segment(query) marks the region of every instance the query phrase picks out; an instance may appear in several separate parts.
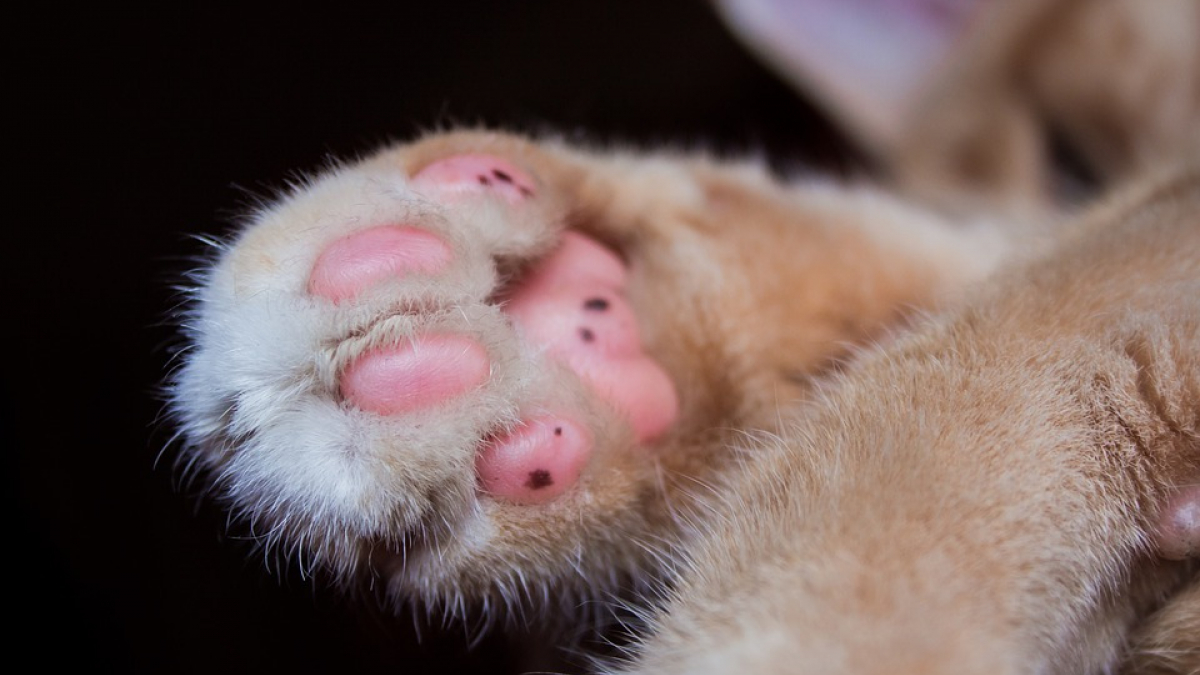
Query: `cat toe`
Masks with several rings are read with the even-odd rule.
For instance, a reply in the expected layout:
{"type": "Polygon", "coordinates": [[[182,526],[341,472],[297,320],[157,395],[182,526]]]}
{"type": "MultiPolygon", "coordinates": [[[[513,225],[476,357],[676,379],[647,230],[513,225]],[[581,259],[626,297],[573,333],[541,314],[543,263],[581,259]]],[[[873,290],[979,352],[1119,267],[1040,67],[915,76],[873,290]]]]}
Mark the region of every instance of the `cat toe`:
{"type": "Polygon", "coordinates": [[[419,170],[413,177],[412,183],[415,188],[443,201],[483,193],[497,195],[512,205],[533,197],[536,192],[536,183],[530,175],[508,160],[496,156],[483,154],[463,154],[440,159],[419,170]]]}
{"type": "Polygon", "coordinates": [[[392,415],[431,408],[478,387],[486,381],[490,367],[489,358],[482,345],[470,338],[458,335],[433,334],[416,337],[398,344],[368,351],[352,361],[341,375],[340,388],[343,397],[357,408],[384,415],[392,415]]]}
{"type": "Polygon", "coordinates": [[[414,227],[385,225],[359,231],[334,242],[321,253],[309,277],[308,290],[310,294],[337,302],[342,302],[352,299],[368,288],[386,279],[411,274],[435,274],[445,269],[452,259],[451,249],[442,239],[431,233],[414,227]]]}
{"type": "Polygon", "coordinates": [[[530,505],[545,503],[563,494],[575,484],[588,460],[593,444],[592,437],[586,427],[565,416],[545,415],[524,422],[518,429],[486,442],[477,457],[476,468],[481,488],[486,495],[518,504],[530,505]]]}

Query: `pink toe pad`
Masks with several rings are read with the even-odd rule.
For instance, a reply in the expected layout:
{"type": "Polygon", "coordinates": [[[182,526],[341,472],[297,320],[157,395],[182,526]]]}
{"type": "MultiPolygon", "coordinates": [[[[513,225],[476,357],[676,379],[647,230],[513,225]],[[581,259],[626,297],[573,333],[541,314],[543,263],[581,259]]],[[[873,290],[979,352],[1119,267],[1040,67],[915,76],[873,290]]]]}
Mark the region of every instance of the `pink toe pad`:
{"type": "Polygon", "coordinates": [[[536,185],[530,175],[507,160],[496,156],[483,154],[463,154],[436,161],[424,167],[413,176],[413,185],[443,199],[449,199],[470,194],[491,193],[501,197],[512,205],[533,197],[536,192],[536,185]]]}
{"type": "Polygon", "coordinates": [[[351,363],[341,376],[340,387],[345,399],[360,409],[385,415],[397,414],[432,407],[481,385],[489,375],[490,363],[485,350],[478,342],[464,336],[435,334],[420,336],[404,343],[367,352],[351,363]]]}
{"type": "Polygon", "coordinates": [[[401,276],[412,272],[432,274],[441,271],[452,259],[451,250],[445,242],[431,233],[411,227],[395,226],[381,226],[360,231],[333,243],[321,253],[310,275],[308,289],[311,294],[338,302],[352,298],[368,288],[390,277],[401,276]]]}
{"type": "Polygon", "coordinates": [[[1160,515],[1154,539],[1160,554],[1165,558],[1179,560],[1200,556],[1200,486],[1191,486],[1181,490],[1170,499],[1160,515]]]}
{"type": "Polygon", "coordinates": [[[554,414],[531,419],[512,433],[489,442],[481,450],[477,458],[476,467],[483,490],[496,497],[520,504],[537,504],[549,501],[560,495],[576,483],[586,463],[592,447],[592,439],[584,427],[566,418],[554,414]]]}

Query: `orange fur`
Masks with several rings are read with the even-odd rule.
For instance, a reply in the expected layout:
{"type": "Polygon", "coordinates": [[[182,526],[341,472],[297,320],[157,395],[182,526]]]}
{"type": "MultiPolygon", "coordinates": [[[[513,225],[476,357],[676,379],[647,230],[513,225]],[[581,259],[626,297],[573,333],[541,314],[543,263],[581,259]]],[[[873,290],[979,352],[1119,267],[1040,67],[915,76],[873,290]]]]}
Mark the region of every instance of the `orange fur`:
{"type": "MultiPolygon", "coordinates": [[[[1192,484],[1200,474],[1200,317],[1200,174],[1191,172],[1143,187],[1096,210],[1049,255],[1012,270],[982,290],[965,308],[866,358],[767,448],[754,447],[711,506],[713,528],[688,545],[688,569],[633,672],[726,672],[738,662],[757,672],[1106,672],[1122,658],[1125,635],[1167,597],[1194,584],[1198,561],[1163,562],[1147,545],[1155,510],[1176,486],[1192,484]]],[[[1159,659],[1149,644],[1174,644],[1177,673],[1200,664],[1199,636],[1179,628],[1195,624],[1195,593],[1188,589],[1141,636],[1129,663],[1131,673],[1159,659]]]]}
{"type": "Polygon", "coordinates": [[[696,154],[593,150],[481,131],[435,134],[316,177],[258,214],[207,274],[189,325],[196,346],[175,382],[174,405],[190,449],[233,506],[277,544],[344,575],[379,573],[395,596],[463,614],[471,607],[578,614],[579,598],[608,597],[631,575],[638,583],[662,573],[677,583],[664,607],[655,607],[629,668],[636,672],[1195,672],[1200,669],[1200,602],[1197,560],[1160,561],[1150,546],[1157,511],[1174,489],[1200,478],[1200,179],[1186,164],[1195,159],[1200,61],[1195,35],[1154,29],[1194,25],[1200,13],[1191,2],[1028,1],[990,7],[892,135],[861,127],[906,197],[869,187],[775,180],[754,163],[721,162],[696,154]],[[640,320],[645,349],[664,366],[681,394],[678,424],[650,449],[634,447],[628,423],[573,375],[524,342],[498,306],[568,228],[584,232],[612,247],[629,264],[629,300],[640,320]],[[461,333],[483,344],[494,364],[489,383],[433,411],[383,420],[343,405],[337,375],[365,350],[430,330],[461,333]],[[565,399],[581,411],[597,446],[576,487],[551,503],[531,508],[490,498],[476,490],[473,462],[479,441],[565,399]],[[305,294],[307,272],[324,246],[362,227],[412,222],[446,239],[458,262],[439,279],[396,279],[343,307],[324,307],[305,294]],[[521,211],[488,202],[459,207],[436,204],[412,190],[408,178],[432,161],[462,153],[500,154],[537,178],[540,197],[521,211]],[[1131,184],[1077,218],[1067,218],[1046,148],[1046,122],[1063,132],[1107,185],[1131,184]],[[1113,43],[1116,62],[1094,56],[1113,43]]]}

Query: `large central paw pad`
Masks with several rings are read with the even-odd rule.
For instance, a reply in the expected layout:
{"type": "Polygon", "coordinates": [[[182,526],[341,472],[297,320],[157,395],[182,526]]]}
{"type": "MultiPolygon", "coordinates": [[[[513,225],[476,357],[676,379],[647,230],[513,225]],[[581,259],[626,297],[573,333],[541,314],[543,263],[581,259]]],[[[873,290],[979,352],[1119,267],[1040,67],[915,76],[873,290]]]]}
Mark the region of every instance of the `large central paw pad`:
{"type": "MultiPolygon", "coordinates": [[[[661,366],[643,351],[637,318],[624,295],[628,274],[624,264],[612,251],[580,233],[565,232],[558,247],[512,286],[496,296],[506,298],[501,308],[519,335],[579,378],[599,400],[626,418],[638,443],[649,443],[664,435],[678,416],[678,398],[673,384],[661,366]]],[[[489,383],[492,357],[478,339],[454,333],[434,332],[366,349],[341,369],[337,384],[343,400],[369,413],[392,416],[433,409],[489,383]]],[[[476,464],[477,481],[486,494],[516,503],[539,504],[561,495],[578,482],[594,450],[594,434],[579,420],[587,417],[564,402],[559,410],[537,412],[513,429],[480,440],[476,464]]],[[[349,303],[391,280],[416,275],[435,276],[458,262],[449,243],[438,235],[410,224],[369,227],[333,242],[321,252],[309,276],[308,293],[340,305],[349,303]]],[[[418,171],[411,182],[424,195],[449,207],[466,198],[492,198],[509,207],[537,197],[537,184],[529,174],[503,158],[468,153],[435,161],[418,171]]]]}
{"type": "Polygon", "coordinates": [[[640,442],[652,441],[666,431],[677,415],[678,403],[674,385],[658,363],[646,355],[642,348],[637,319],[623,295],[627,274],[620,259],[596,242],[580,234],[567,232],[561,247],[520,286],[505,309],[531,340],[544,347],[557,359],[571,368],[613,406],[627,415],[640,442]]]}

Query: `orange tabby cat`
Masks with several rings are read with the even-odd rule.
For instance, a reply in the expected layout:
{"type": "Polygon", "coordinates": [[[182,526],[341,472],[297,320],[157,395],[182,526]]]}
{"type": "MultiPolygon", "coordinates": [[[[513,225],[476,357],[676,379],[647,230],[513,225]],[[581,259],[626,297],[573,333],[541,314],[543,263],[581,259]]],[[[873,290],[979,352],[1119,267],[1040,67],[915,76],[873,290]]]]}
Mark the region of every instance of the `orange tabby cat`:
{"type": "MultiPolygon", "coordinates": [[[[953,65],[933,76],[923,67],[888,93],[844,65],[838,42],[801,59],[802,76],[895,175],[903,194],[820,182],[781,184],[758,167],[681,154],[578,148],[476,130],[434,135],[313,178],[259,213],[204,276],[187,329],[195,345],[174,381],[173,402],[190,454],[267,543],[344,574],[379,574],[395,596],[462,614],[474,607],[499,618],[516,608],[557,617],[616,591],[624,579],[674,578],[666,603],[656,605],[628,668],[637,672],[1109,672],[1187,671],[1200,661],[1198,549],[1200,489],[1200,175],[1182,167],[1198,127],[1196,44],[1165,39],[1153,26],[1200,26],[1193,4],[1163,1],[1020,3],[967,11],[934,37],[953,65]],[[1062,207],[1043,144],[1043,116],[1065,135],[1092,169],[1113,185],[1156,169],[1066,226],[1052,226],[1062,207]],[[1133,58],[1093,70],[1078,65],[1121,33],[1133,58]],[[1161,70],[1167,83],[1150,93],[1119,86],[1161,70]]],[[[725,3],[745,35],[772,49],[754,27],[773,2],[725,3]]],[[[847,6],[812,0],[800,26],[847,6]]]]}

